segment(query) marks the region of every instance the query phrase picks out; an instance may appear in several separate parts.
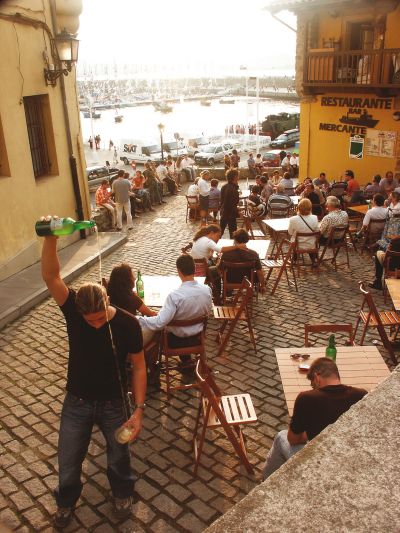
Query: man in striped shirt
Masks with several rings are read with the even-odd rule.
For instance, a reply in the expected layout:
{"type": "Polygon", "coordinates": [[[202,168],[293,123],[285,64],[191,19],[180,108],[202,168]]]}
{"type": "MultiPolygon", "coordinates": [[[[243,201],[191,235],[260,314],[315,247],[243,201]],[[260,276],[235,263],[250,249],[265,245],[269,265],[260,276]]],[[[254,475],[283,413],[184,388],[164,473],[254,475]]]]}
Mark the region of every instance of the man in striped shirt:
{"type": "Polygon", "coordinates": [[[284,218],[288,216],[288,212],[293,203],[290,197],[285,194],[285,186],[280,183],[277,187],[276,192],[271,195],[268,200],[268,212],[271,218],[284,218]]]}

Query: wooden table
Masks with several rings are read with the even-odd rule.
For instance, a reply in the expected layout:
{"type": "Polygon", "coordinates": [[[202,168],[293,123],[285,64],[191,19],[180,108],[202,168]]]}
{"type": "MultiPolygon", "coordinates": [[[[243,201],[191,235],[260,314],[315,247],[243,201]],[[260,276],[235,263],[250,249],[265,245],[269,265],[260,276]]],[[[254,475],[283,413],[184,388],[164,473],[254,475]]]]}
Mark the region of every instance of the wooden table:
{"type": "MultiPolygon", "coordinates": [[[[375,346],[337,346],[337,364],[343,384],[363,388],[369,391],[373,389],[385,378],[390,374],[388,368],[378,350],[375,346]]],[[[325,356],[326,345],[325,347],[293,348],[275,349],[276,356],[284,392],[290,417],[293,412],[294,403],[297,396],[301,391],[311,390],[311,386],[309,381],[306,376],[306,372],[299,372],[298,365],[303,362],[309,364],[316,358],[325,356]],[[305,361],[297,361],[290,358],[291,353],[306,353],[310,354],[310,358],[305,361]]]]}
{"type": "MultiPolygon", "coordinates": [[[[182,283],[181,279],[177,276],[163,276],[143,275],[142,277],[144,284],[144,302],[147,306],[154,307],[162,307],[169,293],[178,288],[182,283]]],[[[196,277],[195,279],[202,285],[205,281],[205,277],[196,277]]]]}
{"type": "Polygon", "coordinates": [[[274,250],[278,243],[280,238],[285,238],[288,231],[289,223],[290,218],[277,218],[275,219],[265,219],[262,221],[268,228],[273,237],[273,246],[270,255],[273,255],[274,250]]]}
{"type": "Polygon", "coordinates": [[[389,278],[385,280],[385,281],[388,291],[392,300],[393,304],[395,310],[398,311],[400,310],[400,279],[393,279],[389,278]]]}
{"type": "Polygon", "coordinates": [[[367,205],[360,205],[356,206],[349,206],[348,209],[352,211],[356,212],[360,214],[366,214],[369,208],[369,206],[367,205]]]}
{"type": "MultiPolygon", "coordinates": [[[[256,239],[254,240],[250,240],[245,244],[248,248],[258,253],[260,259],[265,259],[270,244],[270,240],[266,239],[256,239]]],[[[220,239],[217,243],[223,247],[226,246],[232,246],[234,242],[232,239],[220,239]]]]}

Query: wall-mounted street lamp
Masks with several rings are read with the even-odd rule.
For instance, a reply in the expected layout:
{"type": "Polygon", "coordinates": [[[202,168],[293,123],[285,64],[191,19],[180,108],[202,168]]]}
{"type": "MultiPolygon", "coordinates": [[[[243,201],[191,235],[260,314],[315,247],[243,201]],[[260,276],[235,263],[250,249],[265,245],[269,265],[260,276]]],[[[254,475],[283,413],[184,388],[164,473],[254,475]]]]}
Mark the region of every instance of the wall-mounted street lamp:
{"type": "Polygon", "coordinates": [[[72,69],[72,65],[76,63],[78,59],[79,40],[73,35],[63,31],[54,38],[51,43],[52,59],[55,63],[51,63],[45,51],[43,55],[47,66],[44,70],[44,75],[47,85],[56,86],[56,80],[62,75],[67,76],[72,69]]]}
{"type": "Polygon", "coordinates": [[[165,127],[161,122],[159,125],[158,123],[158,128],[160,132],[160,136],[161,150],[161,155],[163,161],[164,159],[163,140],[163,131],[165,127]]]}

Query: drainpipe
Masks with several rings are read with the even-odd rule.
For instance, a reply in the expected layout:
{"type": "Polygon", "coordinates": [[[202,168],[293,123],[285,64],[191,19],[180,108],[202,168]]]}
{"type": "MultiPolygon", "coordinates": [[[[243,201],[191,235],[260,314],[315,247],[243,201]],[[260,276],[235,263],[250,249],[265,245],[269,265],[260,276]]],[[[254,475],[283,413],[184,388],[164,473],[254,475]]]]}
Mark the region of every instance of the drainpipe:
{"type": "MultiPolygon", "coordinates": [[[[78,175],[76,159],[73,153],[73,147],[70,123],[67,102],[65,83],[64,76],[60,75],[59,81],[61,89],[63,109],[64,118],[67,136],[69,159],[72,181],[76,205],[78,220],[84,220],[84,215],[78,175]]],[[[52,21],[53,32],[57,34],[57,20],[54,0],[50,0],[51,17],[52,21]]],[[[86,234],[85,230],[80,230],[80,235],[81,239],[86,239],[86,234]]]]}

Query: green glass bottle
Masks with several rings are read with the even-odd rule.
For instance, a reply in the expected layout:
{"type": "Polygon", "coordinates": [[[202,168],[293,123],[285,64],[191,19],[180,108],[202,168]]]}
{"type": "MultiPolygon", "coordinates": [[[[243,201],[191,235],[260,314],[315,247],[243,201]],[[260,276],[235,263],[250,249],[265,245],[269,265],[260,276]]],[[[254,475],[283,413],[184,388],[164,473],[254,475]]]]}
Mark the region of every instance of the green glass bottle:
{"type": "Polygon", "coordinates": [[[140,270],[139,270],[137,275],[136,286],[136,291],[138,296],[143,299],[144,297],[144,282],[143,282],[140,270]]]}
{"type": "Polygon", "coordinates": [[[45,220],[36,222],[35,228],[37,235],[42,237],[47,236],[60,236],[69,235],[73,233],[74,231],[84,229],[89,229],[95,227],[96,225],[95,221],[90,220],[88,221],[76,221],[71,218],[54,218],[48,221],[45,220]]]}
{"type": "Polygon", "coordinates": [[[335,335],[331,334],[329,338],[328,345],[326,349],[326,354],[325,352],[326,357],[330,358],[331,359],[335,362],[336,360],[337,350],[335,344],[335,335]]]}

